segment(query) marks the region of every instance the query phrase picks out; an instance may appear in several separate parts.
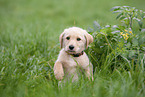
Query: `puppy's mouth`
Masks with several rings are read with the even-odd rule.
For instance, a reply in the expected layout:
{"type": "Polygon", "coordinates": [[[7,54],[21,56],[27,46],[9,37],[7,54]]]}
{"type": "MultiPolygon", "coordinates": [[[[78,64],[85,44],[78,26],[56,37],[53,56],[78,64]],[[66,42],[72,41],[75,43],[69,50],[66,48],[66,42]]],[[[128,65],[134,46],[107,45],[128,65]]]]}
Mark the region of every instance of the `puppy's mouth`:
{"type": "Polygon", "coordinates": [[[80,53],[84,50],[80,50],[80,48],[76,48],[72,49],[68,48],[64,48],[65,51],[70,54],[75,54],[80,53]]]}
{"type": "Polygon", "coordinates": [[[76,52],[73,50],[67,50],[70,52],[76,52]]]}
{"type": "Polygon", "coordinates": [[[83,55],[84,51],[83,51],[80,53],[76,53],[76,52],[72,50],[70,50],[66,51],[67,54],[73,56],[74,57],[78,57],[82,55],[83,55]]]}
{"type": "Polygon", "coordinates": [[[75,53],[77,51],[71,50],[67,50],[67,52],[71,53],[75,53]]]}
{"type": "Polygon", "coordinates": [[[72,49],[74,50],[66,49],[65,51],[71,54],[75,54],[83,52],[81,51],[83,50],[79,51],[81,50],[72,49]]]}

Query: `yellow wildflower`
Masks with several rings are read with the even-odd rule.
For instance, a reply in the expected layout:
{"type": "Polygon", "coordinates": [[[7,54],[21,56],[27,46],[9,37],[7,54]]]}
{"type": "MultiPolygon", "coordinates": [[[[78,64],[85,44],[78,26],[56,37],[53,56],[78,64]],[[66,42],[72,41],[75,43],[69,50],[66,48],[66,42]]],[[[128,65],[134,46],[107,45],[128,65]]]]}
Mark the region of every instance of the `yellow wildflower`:
{"type": "Polygon", "coordinates": [[[128,35],[130,34],[126,33],[126,34],[122,34],[123,38],[126,40],[130,37],[128,35]]]}
{"type": "Polygon", "coordinates": [[[129,31],[129,33],[133,34],[132,31],[129,31]]]}
{"type": "Polygon", "coordinates": [[[126,40],[129,38],[127,35],[126,40]]]}
{"type": "Polygon", "coordinates": [[[128,30],[124,29],[125,32],[128,32],[128,30]]]}
{"type": "Polygon", "coordinates": [[[127,32],[126,35],[129,35],[127,32]]]}
{"type": "Polygon", "coordinates": [[[127,35],[123,38],[126,40],[129,38],[127,35]]]}
{"type": "Polygon", "coordinates": [[[125,36],[125,34],[121,34],[123,35],[124,38],[125,36]]]}
{"type": "Polygon", "coordinates": [[[125,36],[126,37],[128,37],[127,33],[125,36]]]}
{"type": "Polygon", "coordinates": [[[120,35],[124,34],[122,33],[124,32],[120,32],[120,35]]]}

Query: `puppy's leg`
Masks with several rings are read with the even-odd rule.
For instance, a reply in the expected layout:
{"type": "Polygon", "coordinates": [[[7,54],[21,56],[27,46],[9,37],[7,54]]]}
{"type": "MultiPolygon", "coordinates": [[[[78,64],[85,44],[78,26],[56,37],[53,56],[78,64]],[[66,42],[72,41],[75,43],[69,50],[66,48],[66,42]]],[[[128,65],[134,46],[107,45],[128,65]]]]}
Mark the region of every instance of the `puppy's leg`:
{"type": "Polygon", "coordinates": [[[54,74],[57,80],[62,80],[64,75],[63,67],[61,62],[57,61],[56,62],[54,65],[54,74]]]}
{"type": "Polygon", "coordinates": [[[85,73],[86,77],[88,77],[89,81],[91,77],[92,81],[94,80],[93,75],[93,67],[91,63],[85,70],[85,73]]]}

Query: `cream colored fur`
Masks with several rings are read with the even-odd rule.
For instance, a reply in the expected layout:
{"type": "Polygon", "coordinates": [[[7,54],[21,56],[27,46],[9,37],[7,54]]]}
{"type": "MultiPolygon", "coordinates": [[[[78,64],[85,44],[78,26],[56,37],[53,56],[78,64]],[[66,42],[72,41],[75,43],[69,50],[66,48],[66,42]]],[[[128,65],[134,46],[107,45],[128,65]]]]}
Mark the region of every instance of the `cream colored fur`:
{"type": "Polygon", "coordinates": [[[79,76],[79,72],[77,71],[83,71],[88,78],[93,80],[93,67],[88,58],[88,57],[85,52],[81,55],[78,57],[73,57],[72,54],[76,54],[80,53],[85,50],[88,46],[89,44],[93,42],[93,38],[89,33],[88,35],[87,31],[77,27],[70,27],[72,28],[65,29],[63,33],[61,34],[59,39],[61,47],[62,48],[60,52],[57,60],[54,65],[54,74],[56,78],[56,79],[61,80],[64,78],[64,80],[67,80],[72,79],[72,82],[77,81],[79,76]],[[73,50],[70,49],[70,45],[75,47],[73,49],[73,50]],[[79,70],[82,69],[84,70],[79,70]]]}

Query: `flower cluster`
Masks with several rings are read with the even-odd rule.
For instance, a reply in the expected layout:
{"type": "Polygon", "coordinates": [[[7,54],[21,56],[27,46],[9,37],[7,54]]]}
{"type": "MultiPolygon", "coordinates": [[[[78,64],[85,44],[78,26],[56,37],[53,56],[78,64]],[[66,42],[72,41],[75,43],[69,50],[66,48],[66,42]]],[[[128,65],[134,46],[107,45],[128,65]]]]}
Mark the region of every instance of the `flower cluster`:
{"type": "Polygon", "coordinates": [[[130,36],[128,35],[133,34],[131,30],[128,30],[124,29],[124,32],[120,32],[120,36],[121,34],[126,41],[129,37],[130,36]],[[130,33],[130,34],[129,34],[129,33],[130,33]]]}

